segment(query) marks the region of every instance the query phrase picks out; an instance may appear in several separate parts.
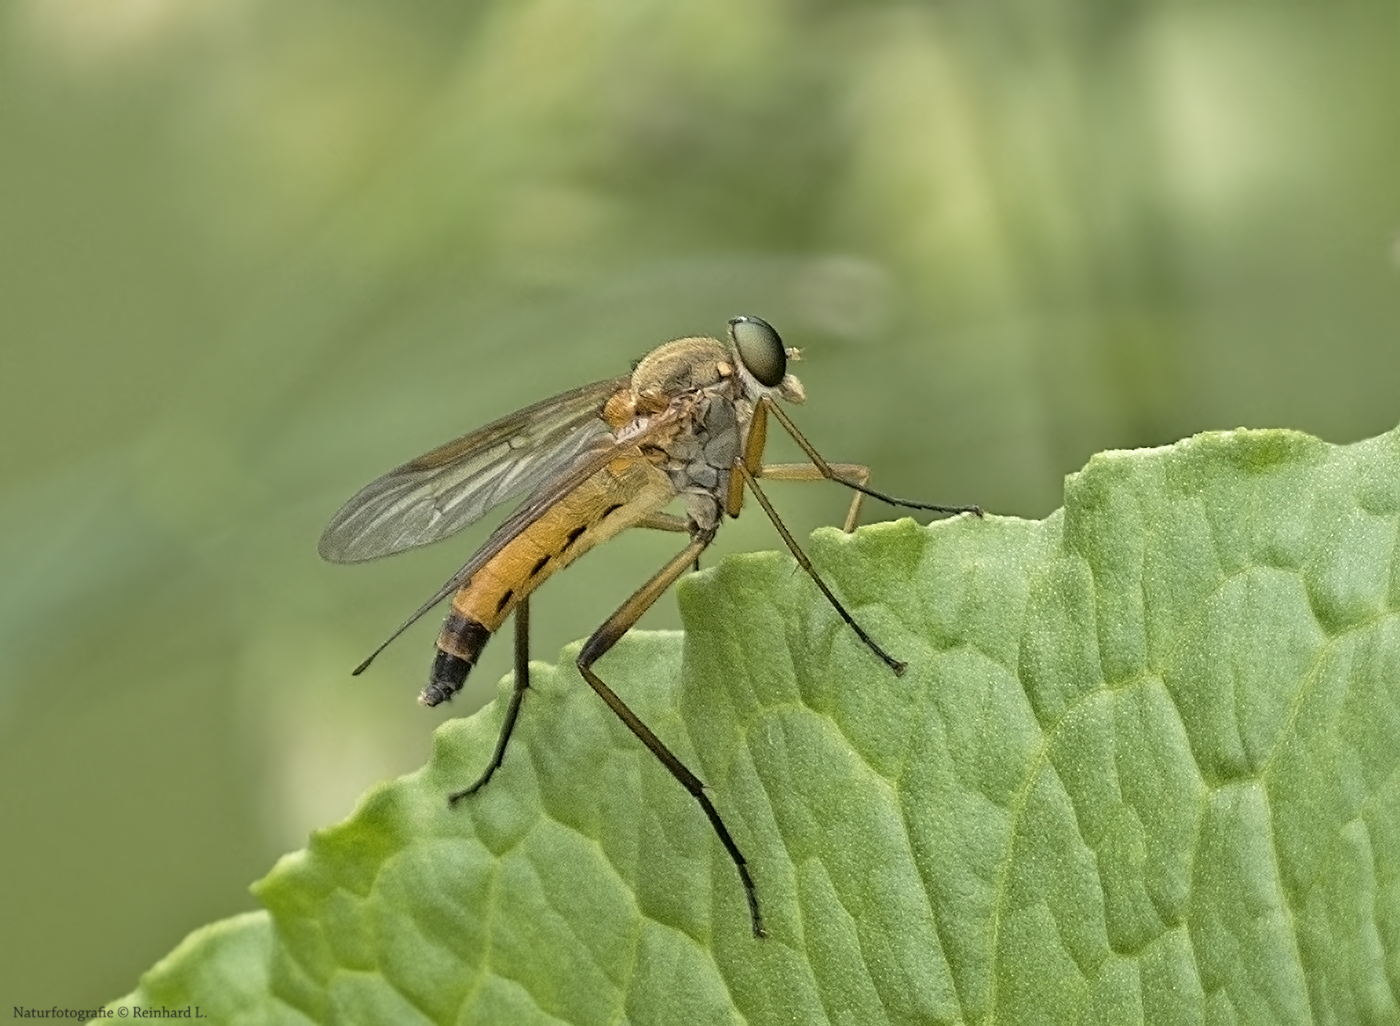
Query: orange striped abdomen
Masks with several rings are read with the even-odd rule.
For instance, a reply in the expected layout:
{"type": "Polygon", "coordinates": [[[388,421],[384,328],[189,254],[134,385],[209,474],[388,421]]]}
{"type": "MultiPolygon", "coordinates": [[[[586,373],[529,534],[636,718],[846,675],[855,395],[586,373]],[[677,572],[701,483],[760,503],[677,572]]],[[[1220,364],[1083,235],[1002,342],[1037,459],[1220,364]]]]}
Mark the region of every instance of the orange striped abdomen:
{"type": "Polygon", "coordinates": [[[576,488],[508,542],[456,595],[437,642],[438,653],[419,701],[431,707],[451,698],[461,687],[488,640],[521,601],[553,574],[592,548],[663,508],[677,494],[666,473],[638,455],[620,458],[576,488]]]}

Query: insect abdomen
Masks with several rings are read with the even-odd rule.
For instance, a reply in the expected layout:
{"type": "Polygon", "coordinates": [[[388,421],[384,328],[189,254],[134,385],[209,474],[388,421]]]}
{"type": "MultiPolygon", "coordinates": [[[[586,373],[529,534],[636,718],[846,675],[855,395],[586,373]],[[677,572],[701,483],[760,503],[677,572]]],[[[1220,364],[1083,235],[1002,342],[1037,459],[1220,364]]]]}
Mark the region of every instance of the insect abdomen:
{"type": "Polygon", "coordinates": [[[460,689],[493,631],[481,623],[463,616],[454,610],[446,619],[438,640],[438,651],[432,666],[429,682],[420,694],[419,702],[430,707],[451,699],[460,689]]]}
{"type": "Polygon", "coordinates": [[[461,688],[490,636],[501,626],[517,604],[557,570],[562,569],[585,552],[665,506],[676,493],[670,481],[661,470],[638,455],[618,460],[580,485],[512,539],[458,591],[437,642],[438,649],[428,683],[420,695],[420,702],[431,707],[451,698],[461,688]]]}

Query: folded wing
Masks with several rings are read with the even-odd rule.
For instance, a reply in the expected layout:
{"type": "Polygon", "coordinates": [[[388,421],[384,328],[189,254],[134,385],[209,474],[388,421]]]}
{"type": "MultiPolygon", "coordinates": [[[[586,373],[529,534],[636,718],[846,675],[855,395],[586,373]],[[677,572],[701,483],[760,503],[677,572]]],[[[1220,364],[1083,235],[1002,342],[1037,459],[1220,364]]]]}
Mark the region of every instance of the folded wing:
{"type": "Polygon", "coordinates": [[[534,490],[612,442],[610,429],[600,416],[604,403],[629,381],[625,376],[582,386],[523,409],[431,451],[387,473],[360,490],[333,516],[317,546],[323,559],[339,563],[361,562],[438,541],[468,526],[497,505],[534,490]]]}

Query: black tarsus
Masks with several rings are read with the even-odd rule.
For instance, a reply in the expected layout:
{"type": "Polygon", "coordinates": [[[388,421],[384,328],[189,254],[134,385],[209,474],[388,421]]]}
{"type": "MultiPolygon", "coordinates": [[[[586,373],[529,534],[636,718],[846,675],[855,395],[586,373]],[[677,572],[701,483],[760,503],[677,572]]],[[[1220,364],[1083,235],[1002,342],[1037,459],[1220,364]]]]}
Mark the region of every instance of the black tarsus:
{"type": "Polygon", "coordinates": [[[475,793],[485,786],[502,764],[506,748],[512,735],[519,715],[524,694],[529,687],[529,616],[527,595],[515,608],[515,668],[513,692],[491,761],[475,782],[467,787],[449,794],[448,799],[449,805],[454,805],[458,801],[475,793]]]}

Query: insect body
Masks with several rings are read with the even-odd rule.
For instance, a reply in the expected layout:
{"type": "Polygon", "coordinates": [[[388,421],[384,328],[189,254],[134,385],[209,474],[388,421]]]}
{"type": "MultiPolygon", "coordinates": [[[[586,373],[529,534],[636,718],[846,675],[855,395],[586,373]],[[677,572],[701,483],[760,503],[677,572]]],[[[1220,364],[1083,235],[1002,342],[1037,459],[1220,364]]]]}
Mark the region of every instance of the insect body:
{"type": "Polygon", "coordinates": [[[723,515],[738,516],[746,487],[753,492],[795,557],[861,640],[898,675],[905,666],[878,646],[835,598],[773,510],[757,479],[834,480],[856,491],[845,525],[853,530],[863,493],[897,505],[948,513],[981,511],[976,507],[949,507],[898,500],[869,488],[867,467],[826,463],[775,402],[803,402],[803,388],[786,366],[799,352],[785,347],[774,328],[755,316],[730,320],[728,345],[711,338],[686,338],[664,343],[641,360],[631,375],[583,386],[529,407],[410,461],[362,489],[334,516],[320,540],[320,554],[332,562],[359,562],[436,541],[470,524],[496,505],[525,493],[524,500],[470,560],[353,672],[361,673],[384,647],[441,600],[453,596],[421,702],[432,707],[451,698],[461,687],[487,641],[513,612],[516,624],[515,687],[492,761],[475,783],[449,797],[454,802],[482,788],[501,764],[528,685],[528,598],[536,587],[589,550],[630,527],[644,527],[686,533],[691,541],[588,638],[577,659],[578,669],[597,693],[701,805],[744,882],[754,936],[765,935],[756,893],[746,862],[700,782],[591,668],[714,539],[723,515]],[[769,414],[791,434],[812,461],[804,464],[762,465],[769,414]],[[663,511],[679,498],[684,517],[663,511]]]}

